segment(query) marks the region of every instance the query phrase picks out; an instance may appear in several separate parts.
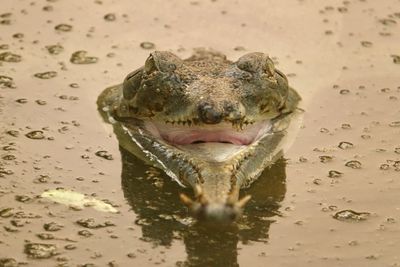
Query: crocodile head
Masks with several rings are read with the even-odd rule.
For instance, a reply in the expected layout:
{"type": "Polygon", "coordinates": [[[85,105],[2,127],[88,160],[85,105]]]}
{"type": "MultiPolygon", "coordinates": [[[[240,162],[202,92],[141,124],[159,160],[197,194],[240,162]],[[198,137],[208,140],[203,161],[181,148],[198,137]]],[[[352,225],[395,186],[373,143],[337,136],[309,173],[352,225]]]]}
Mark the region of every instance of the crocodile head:
{"type": "Polygon", "coordinates": [[[109,115],[110,120],[115,122],[114,128],[119,138],[121,146],[148,159],[183,186],[191,186],[195,192],[193,197],[181,194],[181,199],[198,219],[229,222],[240,216],[240,210],[251,196],[239,197],[239,189],[247,186],[258,177],[264,168],[272,163],[281,150],[287,127],[300,99],[297,93],[288,86],[288,81],[285,75],[274,67],[272,60],[264,53],[252,53],[244,55],[234,63],[218,52],[199,50],[190,58],[183,60],[169,52],[158,51],[151,53],[143,66],[129,74],[121,85],[106,89],[99,98],[98,103],[101,110],[109,115]]]}

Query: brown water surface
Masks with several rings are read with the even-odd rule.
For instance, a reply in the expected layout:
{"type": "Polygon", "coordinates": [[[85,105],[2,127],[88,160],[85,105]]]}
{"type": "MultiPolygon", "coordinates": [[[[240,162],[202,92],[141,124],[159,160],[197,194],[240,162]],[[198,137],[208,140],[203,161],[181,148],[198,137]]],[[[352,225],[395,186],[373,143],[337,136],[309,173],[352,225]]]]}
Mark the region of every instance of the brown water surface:
{"type": "Polygon", "coordinates": [[[358,0],[340,1],[295,0],[275,1],[187,1],[171,0],[133,1],[1,0],[0,8],[0,266],[79,266],[396,266],[400,265],[400,75],[400,0],[373,1],[358,0]],[[305,113],[303,125],[291,149],[246,192],[254,195],[238,225],[224,229],[206,229],[189,218],[177,196],[182,189],[159,171],[143,164],[120,149],[111,127],[102,121],[97,111],[96,98],[105,87],[120,83],[127,73],[142,65],[149,53],[155,49],[171,51],[183,57],[189,56],[194,47],[210,47],[225,53],[232,61],[247,52],[260,51],[274,56],[281,70],[288,74],[291,84],[303,96],[305,113]],[[56,189],[84,194],[90,203],[83,207],[78,205],[68,206],[40,197],[44,191],[56,189]],[[102,200],[118,213],[105,212],[93,208],[93,199],[102,200]]]}

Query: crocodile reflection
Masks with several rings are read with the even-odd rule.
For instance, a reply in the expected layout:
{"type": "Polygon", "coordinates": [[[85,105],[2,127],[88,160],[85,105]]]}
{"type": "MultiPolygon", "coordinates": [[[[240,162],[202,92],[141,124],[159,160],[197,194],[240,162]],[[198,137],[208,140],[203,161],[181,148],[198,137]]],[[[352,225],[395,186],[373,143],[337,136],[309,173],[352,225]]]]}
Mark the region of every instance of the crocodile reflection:
{"type": "Polygon", "coordinates": [[[279,215],[280,202],[284,199],[286,191],[285,181],[286,177],[285,168],[286,164],[283,157],[269,168],[265,170],[253,186],[240,192],[244,195],[249,194],[253,196],[242,216],[235,225],[230,225],[225,228],[218,227],[214,229],[199,222],[195,222],[188,216],[187,212],[180,202],[178,193],[183,189],[162,172],[152,175],[150,170],[155,170],[145,164],[130,153],[120,148],[123,162],[122,173],[122,186],[125,197],[133,210],[137,215],[136,224],[142,228],[142,239],[151,243],[168,247],[177,239],[183,239],[186,247],[187,257],[186,262],[179,262],[184,266],[238,266],[237,259],[237,245],[239,240],[245,244],[249,241],[264,242],[268,241],[268,232],[271,224],[274,220],[274,216],[279,215]]]}

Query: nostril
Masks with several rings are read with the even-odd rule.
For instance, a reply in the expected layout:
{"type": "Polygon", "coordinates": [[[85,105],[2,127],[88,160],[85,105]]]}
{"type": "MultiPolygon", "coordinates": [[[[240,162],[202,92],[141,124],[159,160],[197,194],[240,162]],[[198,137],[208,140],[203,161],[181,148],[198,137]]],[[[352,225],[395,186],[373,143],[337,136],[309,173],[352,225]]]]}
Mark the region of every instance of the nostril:
{"type": "Polygon", "coordinates": [[[206,123],[207,124],[215,124],[219,123],[222,119],[222,115],[221,112],[217,111],[212,105],[208,104],[203,104],[199,106],[199,116],[202,122],[206,123]]]}
{"type": "Polygon", "coordinates": [[[231,206],[223,204],[210,204],[205,206],[204,206],[202,210],[197,214],[199,219],[208,222],[219,223],[223,223],[223,224],[227,223],[229,224],[231,223],[239,217],[239,210],[238,210],[231,206]]]}

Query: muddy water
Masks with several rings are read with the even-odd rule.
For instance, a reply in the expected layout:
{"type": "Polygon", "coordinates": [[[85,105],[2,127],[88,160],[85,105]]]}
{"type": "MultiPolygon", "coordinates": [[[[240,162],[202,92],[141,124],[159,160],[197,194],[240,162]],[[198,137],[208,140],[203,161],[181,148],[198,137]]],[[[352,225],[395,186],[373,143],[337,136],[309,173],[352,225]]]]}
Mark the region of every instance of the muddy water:
{"type": "Polygon", "coordinates": [[[0,266],[140,266],[304,266],[400,266],[400,207],[399,200],[400,180],[400,2],[395,0],[377,1],[221,1],[68,1],[64,0],[34,1],[1,0],[0,11],[0,114],[1,118],[0,189],[0,266]],[[189,56],[193,48],[198,46],[215,48],[234,60],[249,51],[262,51],[276,57],[280,69],[289,75],[291,83],[304,97],[305,116],[302,127],[293,145],[284,158],[270,169],[246,192],[254,196],[237,226],[225,229],[205,229],[191,221],[178,199],[179,187],[157,170],[143,164],[120,149],[111,128],[102,121],[96,109],[95,100],[103,88],[120,82],[128,72],[141,65],[151,50],[170,50],[183,57],[189,56]],[[61,196],[69,205],[58,203],[41,196],[45,192],[74,192],[87,202],[83,205],[61,196]],[[107,209],[96,208],[99,202],[107,209]]]}

